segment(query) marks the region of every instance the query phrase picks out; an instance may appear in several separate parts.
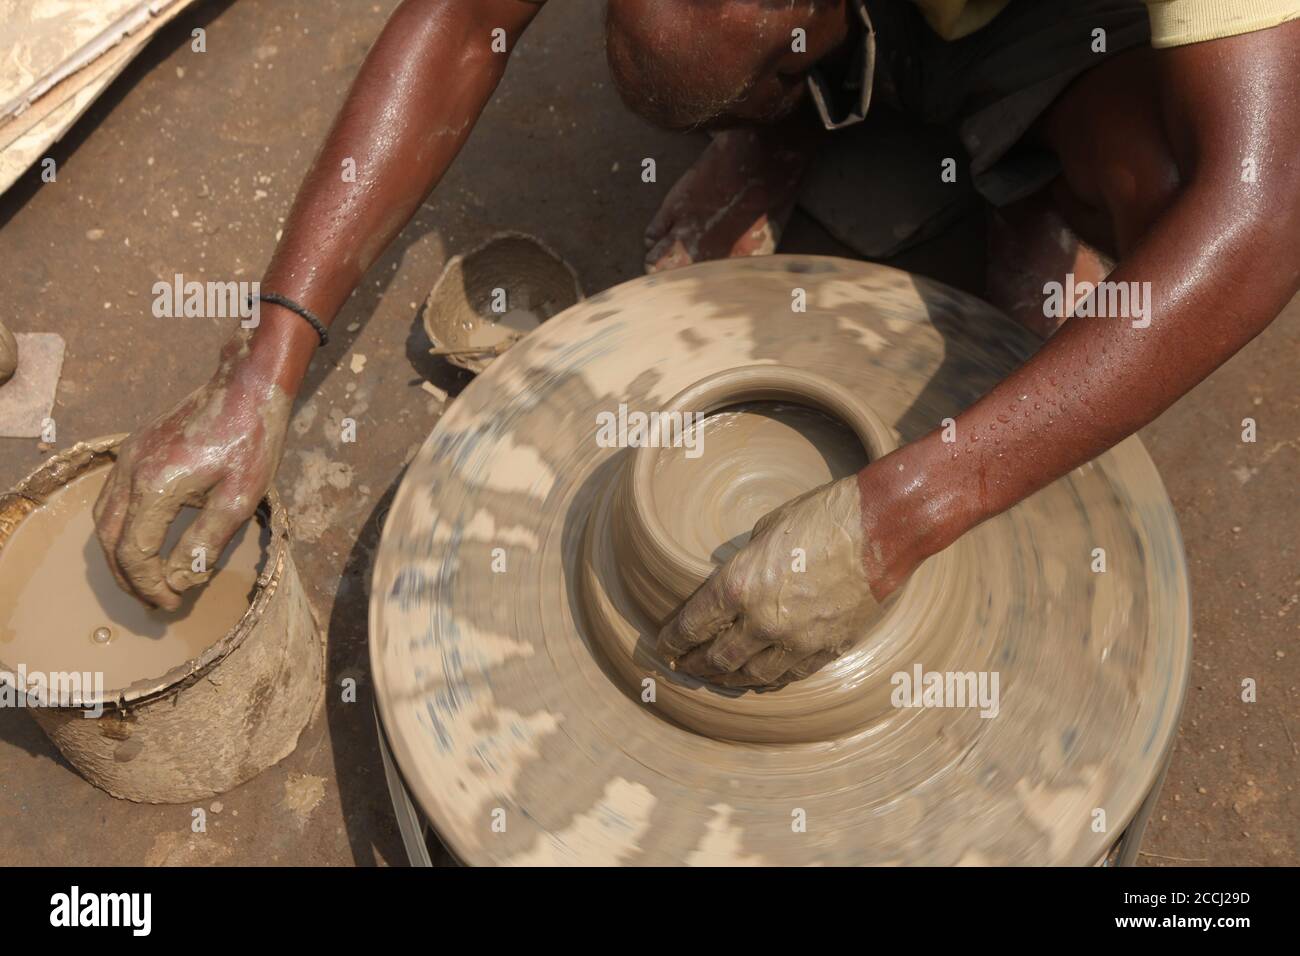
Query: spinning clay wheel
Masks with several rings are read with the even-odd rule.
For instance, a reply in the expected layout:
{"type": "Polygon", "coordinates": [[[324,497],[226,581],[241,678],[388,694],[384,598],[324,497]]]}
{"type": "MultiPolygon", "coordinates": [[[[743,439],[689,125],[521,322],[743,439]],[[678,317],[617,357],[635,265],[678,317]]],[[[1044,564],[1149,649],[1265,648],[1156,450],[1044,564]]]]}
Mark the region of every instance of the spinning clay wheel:
{"type": "Polygon", "coordinates": [[[567,309],[497,359],[449,408],[413,462],[392,505],[376,561],[371,604],[371,657],[380,714],[407,787],[450,849],[466,863],[1091,864],[1103,857],[1156,783],[1176,729],[1190,658],[1189,594],[1179,533],[1156,469],[1135,437],[970,533],[922,565],[856,646],[809,678],[763,693],[713,687],[668,669],[653,651],[659,625],[739,544],[760,515],[933,429],[981,396],[1032,352],[1033,340],[984,302],[883,266],[818,257],[774,256],[707,264],[631,281],[567,309]],[[624,410],[706,412],[698,458],[679,447],[618,448],[598,440],[598,422],[624,410]],[[923,672],[998,674],[996,715],[969,707],[894,707],[892,675],[923,672]],[[1092,572],[1092,549],[1106,549],[1106,573],[1092,572]],[[794,289],[806,290],[807,312],[791,310],[794,289]]]}

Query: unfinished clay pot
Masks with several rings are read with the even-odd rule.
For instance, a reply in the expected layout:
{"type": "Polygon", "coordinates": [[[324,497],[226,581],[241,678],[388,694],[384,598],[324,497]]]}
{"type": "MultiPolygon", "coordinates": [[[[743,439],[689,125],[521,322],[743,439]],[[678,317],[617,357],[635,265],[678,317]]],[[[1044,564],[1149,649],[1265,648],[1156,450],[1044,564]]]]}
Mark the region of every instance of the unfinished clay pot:
{"type": "MultiPolygon", "coordinates": [[[[598,494],[586,527],[579,582],[580,599],[594,639],[624,688],[638,694],[648,677],[656,683],[656,711],[709,737],[768,743],[832,739],[861,727],[888,702],[863,690],[868,662],[880,659],[886,639],[910,653],[917,642],[902,631],[915,622],[917,585],[905,588],[879,627],[883,637],[861,636],[874,653],[858,654],[853,650],[802,682],[762,692],[723,689],[670,668],[654,648],[658,632],[722,562],[742,546],[757,519],[801,494],[853,473],[897,447],[893,433],[851,390],[817,374],[780,365],[756,365],[720,371],[685,388],[659,409],[659,423],[695,416],[700,453],[692,464],[687,449],[664,440],[627,449],[624,463],[598,494]]],[[[948,561],[941,558],[920,577],[921,587],[946,587],[934,575],[952,576],[948,561]]]]}
{"type": "MultiPolygon", "coordinates": [[[[620,499],[612,514],[621,551],[628,559],[620,562],[622,578],[649,619],[662,625],[742,541],[733,540],[738,533],[744,537],[760,517],[802,493],[852,473],[895,448],[896,441],[886,426],[850,391],[816,374],[780,365],[738,367],[711,375],[685,389],[668,402],[660,414],[712,416],[722,410],[748,408],[748,415],[771,415],[797,420],[794,409],[812,409],[845,426],[843,440],[855,445],[837,456],[837,449],[818,449],[801,441],[795,421],[785,424],[786,435],[769,440],[759,456],[746,454],[748,447],[731,447],[711,463],[707,482],[692,474],[690,482],[668,483],[664,466],[685,456],[682,449],[647,445],[631,449],[621,479],[620,499]],[[843,460],[841,468],[791,467],[791,458],[806,448],[843,460]],[[725,519],[728,531],[716,526],[702,535],[707,541],[689,549],[669,527],[697,527],[725,519]],[[744,492],[742,499],[720,497],[737,488],[744,492]],[[750,403],[772,403],[770,410],[750,403]]],[[[746,445],[756,438],[751,428],[746,445]]]]}

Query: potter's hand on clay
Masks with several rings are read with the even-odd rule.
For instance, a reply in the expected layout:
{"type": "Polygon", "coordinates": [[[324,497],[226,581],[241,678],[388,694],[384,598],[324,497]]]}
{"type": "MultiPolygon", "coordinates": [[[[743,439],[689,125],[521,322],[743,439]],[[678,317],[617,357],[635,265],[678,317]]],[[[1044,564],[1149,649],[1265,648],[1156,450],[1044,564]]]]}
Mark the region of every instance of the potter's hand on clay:
{"type": "Polygon", "coordinates": [[[841,654],[863,636],[882,611],[864,565],[865,540],[857,477],[847,477],[801,496],[759,519],[747,544],[711,576],[659,635],[658,650],[678,670],[724,686],[778,686],[810,675],[841,654]]]}
{"type": "Polygon", "coordinates": [[[239,336],[223,351],[221,364],[215,376],[172,409],[132,434],[119,448],[118,459],[94,507],[96,532],[118,584],[147,603],[173,611],[179,606],[182,592],[207,580],[226,544],[254,512],[269,487],[280,457],[292,402],[276,383],[267,381],[237,361],[246,350],[239,336]],[[185,504],[203,509],[165,559],[161,552],[170,524],[185,504]]]}

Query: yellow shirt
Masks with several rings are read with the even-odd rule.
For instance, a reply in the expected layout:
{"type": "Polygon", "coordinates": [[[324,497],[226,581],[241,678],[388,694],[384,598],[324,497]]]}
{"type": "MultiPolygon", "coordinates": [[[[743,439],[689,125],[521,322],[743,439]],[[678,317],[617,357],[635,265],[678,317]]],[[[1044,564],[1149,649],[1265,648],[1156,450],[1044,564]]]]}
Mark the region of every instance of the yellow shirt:
{"type": "MultiPolygon", "coordinates": [[[[1242,34],[1275,26],[1300,17],[1300,0],[1145,0],[1151,21],[1152,46],[1168,47],[1242,34]]],[[[933,30],[946,39],[957,39],[983,27],[1005,7],[1009,0],[914,0],[933,30]]]]}

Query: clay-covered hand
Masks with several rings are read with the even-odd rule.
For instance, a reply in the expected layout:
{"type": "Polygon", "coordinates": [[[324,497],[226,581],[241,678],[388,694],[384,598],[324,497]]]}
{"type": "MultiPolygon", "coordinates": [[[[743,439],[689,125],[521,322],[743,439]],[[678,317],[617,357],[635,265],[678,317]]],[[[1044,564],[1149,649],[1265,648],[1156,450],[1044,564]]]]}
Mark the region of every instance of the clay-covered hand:
{"type": "Polygon", "coordinates": [[[117,461],[94,507],[97,534],[118,584],[150,605],[176,610],[185,590],[206,581],[227,543],[253,514],[270,485],[282,452],[292,401],[284,391],[240,361],[247,353],[246,339],[238,335],[224,350],[215,376],[172,409],[132,434],[120,447],[117,461]],[[184,504],[202,509],[166,558],[161,553],[169,527],[184,504]]]}
{"type": "Polygon", "coordinates": [[[756,522],[749,542],[709,578],[659,634],[658,651],[676,669],[719,685],[742,687],[778,686],[814,673],[854,644],[881,614],[881,604],[873,594],[864,561],[865,539],[857,477],[847,477],[792,500],[756,522]]]}

